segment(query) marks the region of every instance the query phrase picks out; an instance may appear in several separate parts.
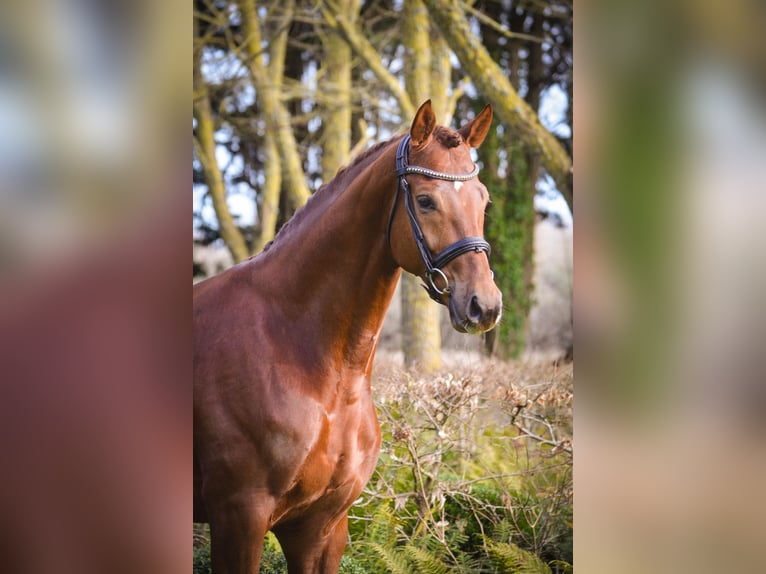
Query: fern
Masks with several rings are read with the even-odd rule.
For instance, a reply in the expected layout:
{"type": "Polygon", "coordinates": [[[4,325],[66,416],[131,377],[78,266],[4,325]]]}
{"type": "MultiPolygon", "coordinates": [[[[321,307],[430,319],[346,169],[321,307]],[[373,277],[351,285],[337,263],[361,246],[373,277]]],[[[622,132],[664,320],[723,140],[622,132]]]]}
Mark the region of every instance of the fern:
{"type": "Polygon", "coordinates": [[[478,572],[485,572],[486,570],[484,561],[481,559],[464,552],[459,552],[455,554],[456,563],[450,567],[450,574],[475,574],[478,572]]]}
{"type": "Polygon", "coordinates": [[[528,551],[522,549],[513,543],[497,542],[485,537],[485,542],[487,546],[489,555],[496,566],[499,567],[502,574],[552,574],[550,567],[536,555],[528,551]]]}
{"type": "Polygon", "coordinates": [[[385,572],[392,574],[412,574],[408,561],[401,551],[394,547],[387,547],[375,542],[365,542],[364,545],[370,548],[378,558],[380,563],[385,567],[385,572]]]}
{"type": "Polygon", "coordinates": [[[549,563],[549,565],[556,568],[556,571],[562,574],[573,574],[573,565],[565,561],[559,560],[554,560],[549,563]]]}
{"type": "Polygon", "coordinates": [[[448,568],[436,555],[429,551],[415,546],[410,543],[403,549],[406,555],[416,567],[414,571],[420,574],[447,574],[448,568]]]}
{"type": "Polygon", "coordinates": [[[391,503],[386,502],[379,505],[375,512],[365,535],[368,541],[375,542],[385,546],[392,546],[396,544],[397,532],[397,528],[399,525],[399,521],[392,507],[391,503]]]}
{"type": "Polygon", "coordinates": [[[503,518],[492,527],[492,540],[496,541],[509,540],[517,533],[517,530],[513,523],[507,518],[503,518]]]}

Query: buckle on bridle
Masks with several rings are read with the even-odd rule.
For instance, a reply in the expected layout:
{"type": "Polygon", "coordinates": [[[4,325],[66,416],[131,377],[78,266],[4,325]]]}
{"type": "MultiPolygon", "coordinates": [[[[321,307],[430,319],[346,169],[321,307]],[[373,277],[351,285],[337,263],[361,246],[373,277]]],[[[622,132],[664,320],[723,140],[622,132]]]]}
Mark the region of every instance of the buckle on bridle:
{"type": "Polygon", "coordinates": [[[451,289],[449,285],[449,281],[444,272],[438,268],[434,268],[426,272],[426,276],[428,281],[428,285],[423,285],[432,297],[434,292],[439,296],[448,295],[451,293],[451,289]],[[445,287],[442,289],[439,288],[434,280],[435,275],[439,276],[443,279],[445,287]]]}

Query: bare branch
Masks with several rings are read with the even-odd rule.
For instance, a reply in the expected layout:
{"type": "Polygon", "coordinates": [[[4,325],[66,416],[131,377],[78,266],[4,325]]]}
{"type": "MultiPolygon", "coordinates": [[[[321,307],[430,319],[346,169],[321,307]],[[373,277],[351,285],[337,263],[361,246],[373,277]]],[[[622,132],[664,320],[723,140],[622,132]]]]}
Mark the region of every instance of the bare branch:
{"type": "Polygon", "coordinates": [[[539,156],[545,169],[554,179],[558,188],[572,208],[571,171],[572,165],[570,157],[555,136],[541,125],[536,112],[521,98],[497,63],[493,61],[487,50],[471,29],[470,21],[465,12],[465,4],[457,0],[424,0],[433,19],[473,81],[474,85],[490,100],[498,117],[512,129],[526,148],[539,156]]]}
{"type": "Polygon", "coordinates": [[[362,59],[395,98],[400,106],[402,117],[408,119],[414,116],[416,109],[407,93],[401,86],[397,77],[388,71],[383,63],[377,50],[359,30],[356,25],[348,21],[348,19],[331,0],[324,0],[322,10],[328,25],[338,30],[349,44],[354,52],[362,59]]]}

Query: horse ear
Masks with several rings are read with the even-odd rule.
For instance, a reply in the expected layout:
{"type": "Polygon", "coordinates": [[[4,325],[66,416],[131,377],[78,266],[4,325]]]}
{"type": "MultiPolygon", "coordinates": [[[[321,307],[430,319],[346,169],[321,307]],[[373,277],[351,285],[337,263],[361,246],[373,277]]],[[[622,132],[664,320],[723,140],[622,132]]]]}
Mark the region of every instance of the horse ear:
{"type": "Polygon", "coordinates": [[[484,140],[490,128],[492,120],[493,114],[491,105],[487,104],[483,110],[470,122],[459,129],[458,131],[469,146],[473,148],[478,148],[484,140]]]}
{"type": "Polygon", "coordinates": [[[418,110],[412,123],[410,130],[410,136],[412,144],[416,147],[422,147],[430,141],[434,129],[436,125],[436,118],[431,105],[431,100],[429,99],[422,104],[418,110]]]}

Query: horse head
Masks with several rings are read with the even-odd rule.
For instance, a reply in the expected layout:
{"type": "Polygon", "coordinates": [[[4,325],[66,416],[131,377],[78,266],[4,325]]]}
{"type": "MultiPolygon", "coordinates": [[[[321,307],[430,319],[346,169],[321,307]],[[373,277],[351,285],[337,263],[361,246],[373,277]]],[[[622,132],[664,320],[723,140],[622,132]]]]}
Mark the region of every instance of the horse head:
{"type": "Polygon", "coordinates": [[[489,245],[483,238],[484,213],[489,200],[487,189],[477,178],[478,170],[471,159],[470,148],[476,148],[483,142],[491,125],[492,111],[489,105],[472,121],[455,131],[437,124],[430,100],[419,107],[409,132],[400,142],[396,165],[399,187],[389,222],[389,241],[394,260],[408,272],[420,276],[432,298],[448,307],[453,327],[460,332],[475,333],[489,330],[499,321],[502,308],[502,295],[494,282],[489,263],[489,245]],[[405,209],[396,209],[401,202],[405,209]],[[404,201],[399,201],[400,191],[404,201]]]}

